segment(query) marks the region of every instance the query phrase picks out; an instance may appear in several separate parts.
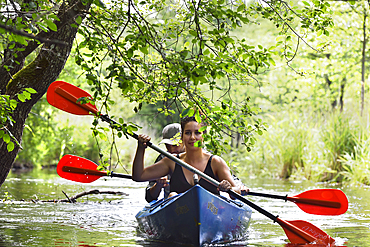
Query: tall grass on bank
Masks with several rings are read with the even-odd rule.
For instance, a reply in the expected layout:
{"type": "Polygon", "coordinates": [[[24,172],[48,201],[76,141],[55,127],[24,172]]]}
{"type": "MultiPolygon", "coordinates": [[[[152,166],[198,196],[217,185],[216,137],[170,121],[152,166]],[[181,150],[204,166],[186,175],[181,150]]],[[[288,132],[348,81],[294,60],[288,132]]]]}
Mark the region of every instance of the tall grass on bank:
{"type": "Polygon", "coordinates": [[[343,171],[341,173],[345,180],[349,180],[355,183],[370,185],[370,140],[369,123],[368,118],[358,118],[362,121],[358,121],[357,132],[354,133],[355,137],[356,145],[354,148],[353,152],[348,152],[343,155],[339,158],[339,162],[341,162],[343,167],[343,171]]]}
{"type": "Polygon", "coordinates": [[[370,171],[369,163],[370,153],[368,124],[361,123],[364,119],[356,115],[352,116],[337,112],[321,114],[292,112],[281,112],[277,114],[266,115],[264,121],[270,124],[268,131],[259,137],[255,147],[249,153],[242,149],[232,150],[226,157],[233,169],[237,169],[244,176],[253,176],[288,179],[293,180],[303,180],[308,179],[313,181],[330,182],[358,182],[364,184],[370,184],[370,171]]]}
{"type": "Polygon", "coordinates": [[[353,154],[356,146],[356,142],[355,137],[359,131],[357,122],[339,113],[335,114],[330,114],[324,122],[321,131],[321,138],[325,144],[326,166],[329,169],[324,174],[320,174],[320,180],[323,181],[332,181],[330,180],[340,181],[344,178],[342,173],[344,170],[343,164],[340,160],[342,156],[348,153],[353,154]]]}

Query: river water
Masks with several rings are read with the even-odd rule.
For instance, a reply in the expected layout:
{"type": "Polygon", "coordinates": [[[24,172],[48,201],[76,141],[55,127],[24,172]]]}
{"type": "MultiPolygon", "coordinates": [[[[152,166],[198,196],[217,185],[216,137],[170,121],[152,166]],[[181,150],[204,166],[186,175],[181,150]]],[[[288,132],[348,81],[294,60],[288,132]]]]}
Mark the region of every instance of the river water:
{"type": "MultiPolygon", "coordinates": [[[[10,173],[6,181],[0,189],[0,246],[119,246],[169,247],[174,245],[149,241],[138,231],[135,215],[146,203],[144,196],[144,189],[147,183],[137,183],[128,179],[116,178],[102,178],[89,184],[83,184],[63,179],[58,176],[54,170],[41,170],[20,174],[10,173]],[[44,200],[57,199],[66,199],[65,193],[70,197],[87,190],[98,189],[102,191],[112,191],[123,192],[128,195],[113,195],[107,194],[91,195],[80,198],[76,203],[60,203],[40,202],[44,200]]],[[[370,200],[369,187],[346,186],[341,188],[347,196],[349,201],[349,209],[345,214],[338,216],[322,216],[308,214],[302,211],[292,202],[248,196],[247,198],[261,207],[284,220],[302,220],[310,222],[329,234],[335,239],[338,246],[370,246],[370,200]]],[[[229,244],[216,246],[287,246],[288,240],[282,228],[263,215],[254,211],[248,234],[245,240],[229,244]]],[[[306,190],[322,188],[339,188],[332,185],[299,181],[295,182],[290,182],[278,180],[241,178],[243,182],[255,192],[294,196],[306,190]]]]}

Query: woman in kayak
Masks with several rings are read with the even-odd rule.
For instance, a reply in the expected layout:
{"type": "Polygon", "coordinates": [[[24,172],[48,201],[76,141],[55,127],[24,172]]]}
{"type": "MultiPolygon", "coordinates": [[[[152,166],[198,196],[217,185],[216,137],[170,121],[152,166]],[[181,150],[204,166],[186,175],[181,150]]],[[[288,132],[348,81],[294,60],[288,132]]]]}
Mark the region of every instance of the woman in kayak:
{"type": "MultiPolygon", "coordinates": [[[[221,181],[218,188],[202,178],[199,179],[199,185],[213,193],[219,194],[219,191],[226,191],[231,189],[240,194],[243,191],[248,192],[248,189],[244,186],[236,186],[234,180],[226,163],[221,157],[211,154],[205,150],[198,146],[194,145],[197,142],[203,142],[203,133],[199,131],[202,125],[197,122],[194,117],[186,117],[181,120],[182,135],[181,136],[182,142],[185,147],[186,152],[177,155],[178,158],[202,172],[218,181],[221,181]]],[[[147,142],[149,142],[151,138],[147,135],[141,134],[138,138],[138,144],[136,154],[133,162],[132,173],[132,180],[140,182],[154,180],[169,174],[171,175],[170,185],[171,191],[170,197],[177,193],[182,193],[194,186],[194,181],[193,177],[194,173],[182,167],[167,157],[154,164],[144,168],[144,156],[147,142]]]]}

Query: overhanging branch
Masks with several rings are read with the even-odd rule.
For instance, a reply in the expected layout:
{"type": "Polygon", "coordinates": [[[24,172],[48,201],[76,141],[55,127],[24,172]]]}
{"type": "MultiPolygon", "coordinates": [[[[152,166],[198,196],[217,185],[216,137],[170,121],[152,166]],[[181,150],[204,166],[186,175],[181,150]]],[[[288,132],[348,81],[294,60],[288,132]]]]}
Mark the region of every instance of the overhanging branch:
{"type": "Polygon", "coordinates": [[[42,43],[54,44],[59,45],[68,45],[68,43],[63,41],[57,40],[52,40],[47,38],[37,37],[33,35],[23,31],[15,29],[11,27],[0,23],[0,28],[1,28],[11,33],[21,36],[36,40],[41,42],[42,43]]]}

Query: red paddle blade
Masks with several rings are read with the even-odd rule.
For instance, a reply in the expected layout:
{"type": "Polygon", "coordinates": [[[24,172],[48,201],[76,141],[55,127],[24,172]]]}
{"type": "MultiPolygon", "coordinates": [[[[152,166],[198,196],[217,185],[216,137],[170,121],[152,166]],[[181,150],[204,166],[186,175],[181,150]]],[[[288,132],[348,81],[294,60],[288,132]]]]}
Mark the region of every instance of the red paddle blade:
{"type": "Polygon", "coordinates": [[[90,183],[98,179],[103,176],[107,176],[107,173],[105,171],[101,171],[95,170],[98,166],[93,162],[87,159],[80,157],[72,155],[64,155],[57,165],[57,172],[60,177],[70,180],[83,183],[90,183]]]}
{"type": "Polygon", "coordinates": [[[82,97],[92,98],[90,94],[79,88],[73,85],[63,81],[54,81],[49,87],[47,91],[47,102],[57,108],[70,113],[78,115],[89,115],[90,113],[97,114],[98,111],[95,105],[90,104],[92,103],[83,104],[77,103],[77,100],[82,97]]]}
{"type": "Polygon", "coordinates": [[[348,200],[345,194],[341,190],[335,189],[317,189],[313,190],[307,191],[293,197],[288,197],[287,199],[296,203],[299,208],[308,213],[320,215],[338,215],[342,214],[346,212],[348,208],[348,200]]]}
{"type": "Polygon", "coordinates": [[[294,244],[305,244],[310,243],[323,244],[327,246],[335,242],[335,239],[334,239],[326,233],[317,227],[310,223],[305,221],[300,220],[290,221],[284,221],[278,218],[277,218],[276,222],[281,225],[285,232],[289,240],[294,244]]]}

